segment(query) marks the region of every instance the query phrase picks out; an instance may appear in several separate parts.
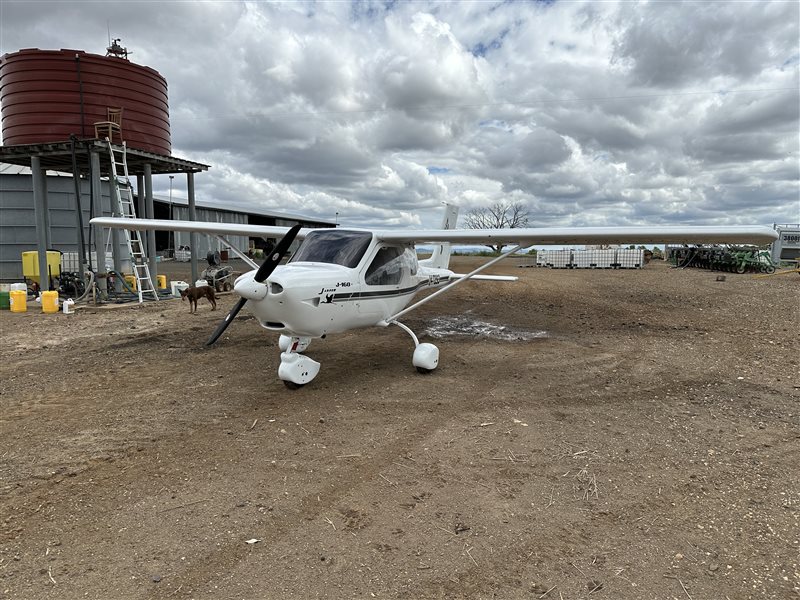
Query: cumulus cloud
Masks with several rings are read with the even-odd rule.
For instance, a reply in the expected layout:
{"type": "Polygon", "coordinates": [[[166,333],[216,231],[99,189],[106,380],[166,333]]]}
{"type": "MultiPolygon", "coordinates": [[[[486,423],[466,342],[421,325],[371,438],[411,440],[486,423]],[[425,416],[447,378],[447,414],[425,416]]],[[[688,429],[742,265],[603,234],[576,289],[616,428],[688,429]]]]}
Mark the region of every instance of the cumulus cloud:
{"type": "MultiPolygon", "coordinates": [[[[524,203],[536,225],[618,225],[676,223],[766,223],[799,221],[800,103],[800,5],[792,2],[637,3],[623,2],[286,2],[177,2],[167,3],[4,0],[0,5],[0,50],[76,48],[103,54],[109,31],[133,51],[132,61],[157,69],[168,80],[174,155],[212,165],[195,179],[198,198],[250,204],[357,225],[437,227],[443,201],[459,203],[463,211],[505,200],[524,203]]],[[[175,193],[180,194],[183,183],[176,177],[175,193]]],[[[156,192],[169,185],[156,179],[156,192]]]]}

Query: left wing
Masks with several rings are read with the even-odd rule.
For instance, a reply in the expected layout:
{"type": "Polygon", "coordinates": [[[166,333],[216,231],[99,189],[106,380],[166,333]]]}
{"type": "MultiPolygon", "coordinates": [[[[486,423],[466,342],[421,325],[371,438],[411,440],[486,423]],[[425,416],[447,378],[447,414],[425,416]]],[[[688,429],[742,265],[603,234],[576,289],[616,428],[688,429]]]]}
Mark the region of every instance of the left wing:
{"type": "Polygon", "coordinates": [[[445,242],[480,245],[489,244],[518,244],[524,247],[535,245],[606,244],[681,243],[720,243],[765,245],[777,239],[778,235],[774,229],[764,226],[663,226],[659,227],[592,227],[495,229],[473,230],[386,230],[373,232],[377,239],[388,242],[425,243],[445,242]]]}

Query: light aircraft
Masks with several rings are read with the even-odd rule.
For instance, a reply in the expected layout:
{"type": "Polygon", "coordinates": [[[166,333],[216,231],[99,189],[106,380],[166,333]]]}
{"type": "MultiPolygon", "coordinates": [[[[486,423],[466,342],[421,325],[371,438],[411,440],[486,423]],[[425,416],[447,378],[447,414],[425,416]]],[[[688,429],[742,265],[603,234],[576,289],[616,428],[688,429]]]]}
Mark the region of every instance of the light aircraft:
{"type": "Polygon", "coordinates": [[[207,342],[209,346],[217,340],[245,304],[263,328],[279,333],[280,363],[277,376],[293,390],[313,380],[320,370],[320,363],[303,354],[313,340],[356,328],[398,326],[410,335],[415,345],[411,364],[424,374],[438,367],[439,349],[431,343],[420,343],[414,332],[398,320],[404,315],[466,280],[514,281],[516,277],[481,275],[480,272],[524,247],[535,245],[552,245],[634,243],[732,243],[767,244],[778,237],[774,230],[764,226],[728,227],[612,227],[461,230],[454,229],[459,208],[447,205],[442,229],[432,230],[372,230],[343,228],[301,229],[299,225],[291,228],[255,225],[123,218],[93,218],[91,224],[112,228],[135,230],[191,231],[213,235],[254,268],[235,280],[234,293],[241,297],[207,342]],[[511,245],[510,249],[467,274],[457,274],[449,269],[450,243],[477,245],[498,242],[511,245]],[[260,267],[225,240],[225,234],[270,237],[283,236],[260,267]],[[431,258],[418,261],[415,243],[435,244],[431,258]],[[303,241],[286,264],[279,264],[295,239],[303,241]],[[440,289],[411,304],[419,291],[440,289]]]}

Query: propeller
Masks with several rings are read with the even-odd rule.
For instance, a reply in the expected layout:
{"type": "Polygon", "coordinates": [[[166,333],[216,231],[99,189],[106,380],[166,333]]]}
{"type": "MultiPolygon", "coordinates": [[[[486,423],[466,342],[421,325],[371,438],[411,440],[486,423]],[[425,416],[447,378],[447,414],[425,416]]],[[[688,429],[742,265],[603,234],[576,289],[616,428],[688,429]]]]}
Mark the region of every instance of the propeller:
{"type": "MultiPolygon", "coordinates": [[[[274,248],[271,253],[260,266],[254,277],[254,281],[261,283],[265,281],[278,265],[294,240],[301,227],[299,223],[291,228],[274,248]]],[[[241,297],[229,313],[220,324],[206,343],[207,346],[214,344],[236,316],[249,299],[241,297]]]]}

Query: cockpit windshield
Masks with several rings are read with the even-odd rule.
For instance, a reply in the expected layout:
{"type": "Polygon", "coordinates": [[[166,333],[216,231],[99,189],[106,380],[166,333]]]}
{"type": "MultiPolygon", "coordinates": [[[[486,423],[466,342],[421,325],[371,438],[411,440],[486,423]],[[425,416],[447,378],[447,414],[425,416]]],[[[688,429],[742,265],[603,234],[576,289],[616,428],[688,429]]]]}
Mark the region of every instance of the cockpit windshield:
{"type": "Polygon", "coordinates": [[[292,257],[289,262],[313,262],[335,264],[351,268],[356,268],[371,242],[373,235],[369,232],[365,232],[330,229],[321,229],[309,233],[301,245],[292,257]]]}

